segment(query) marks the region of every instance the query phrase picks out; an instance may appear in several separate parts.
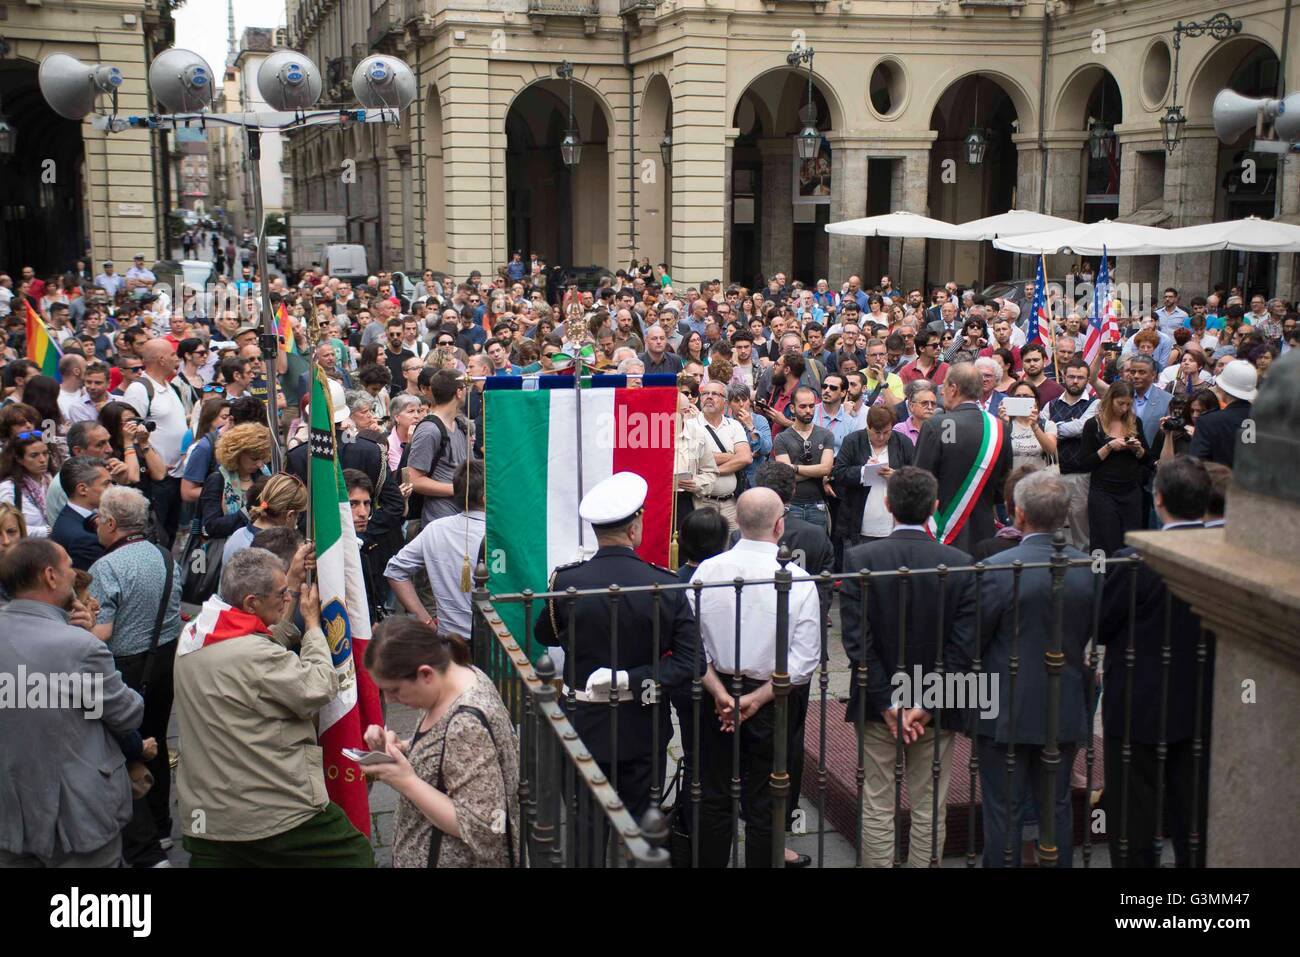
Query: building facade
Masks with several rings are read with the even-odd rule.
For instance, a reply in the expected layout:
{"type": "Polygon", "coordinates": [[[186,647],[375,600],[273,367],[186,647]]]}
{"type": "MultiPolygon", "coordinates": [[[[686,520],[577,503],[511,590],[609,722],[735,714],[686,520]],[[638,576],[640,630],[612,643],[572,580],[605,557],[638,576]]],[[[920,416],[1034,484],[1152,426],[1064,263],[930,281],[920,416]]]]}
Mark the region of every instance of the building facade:
{"type": "MultiPolygon", "coordinates": [[[[351,104],[347,80],[359,59],[380,50],[399,56],[418,74],[419,92],[401,127],[297,131],[285,155],[300,210],[347,212],[356,240],[387,266],[440,269],[457,276],[500,268],[512,249],[538,250],[553,263],[614,269],[642,256],[667,263],[678,284],[720,278],[747,283],[780,270],[806,281],[887,274],[907,286],[952,279],[975,284],[1020,276],[1031,266],[986,244],[866,239],[826,235],[825,223],[900,209],[960,222],[1018,207],[1089,221],[1107,217],[1171,226],[1250,216],[1300,215],[1300,163],[1249,151],[1251,134],[1220,144],[1209,119],[1214,96],[1226,86],[1251,96],[1277,96],[1283,56],[1293,84],[1300,47],[1282,38],[1288,0],[1240,0],[1226,6],[1202,0],[663,0],[288,0],[288,42],[321,64],[330,103],[351,104]],[[1243,26],[1225,38],[1174,32],[1176,23],[1204,22],[1223,8],[1243,26]],[[816,159],[798,161],[793,137],[810,122],[822,134],[816,159]],[[1175,149],[1165,148],[1160,119],[1176,103],[1187,117],[1175,149]],[[561,161],[560,143],[572,124],[582,144],[580,161],[570,168],[561,161]],[[984,140],[980,164],[969,163],[971,130],[984,140]],[[555,73],[564,60],[574,64],[572,87],[555,73]]],[[[1122,278],[1202,291],[1216,281],[1296,295],[1295,256],[1220,253],[1134,259],[1120,264],[1122,278]]],[[[1059,275],[1072,261],[1058,256],[1050,264],[1059,275]]]]}
{"type": "Polygon", "coordinates": [[[134,130],[112,134],[91,129],[89,118],[79,123],[59,117],[46,103],[36,82],[40,60],[53,53],[66,53],[84,62],[118,65],[124,78],[117,97],[120,114],[143,114],[154,110],[146,81],[148,64],[157,53],[173,44],[174,30],[168,0],[89,0],[75,3],[48,0],[42,3],[7,3],[0,24],[0,109],[16,132],[15,153],[0,160],[0,269],[15,275],[21,266],[31,265],[42,278],[71,269],[77,259],[88,255],[96,267],[105,258],[128,264],[136,252],[156,258],[164,247],[165,210],[177,207],[171,137],[134,130]]]}

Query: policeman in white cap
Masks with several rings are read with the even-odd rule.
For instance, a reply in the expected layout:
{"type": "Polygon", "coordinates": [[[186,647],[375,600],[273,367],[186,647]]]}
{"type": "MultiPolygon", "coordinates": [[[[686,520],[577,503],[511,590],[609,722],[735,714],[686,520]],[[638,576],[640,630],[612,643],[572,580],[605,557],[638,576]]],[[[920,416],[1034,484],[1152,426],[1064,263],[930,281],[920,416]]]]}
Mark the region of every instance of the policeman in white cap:
{"type": "MultiPolygon", "coordinates": [[[[663,777],[671,726],[666,693],[655,689],[654,601],[649,591],[621,595],[617,603],[617,639],[611,637],[613,603],[607,593],[550,600],[535,625],[534,636],[542,645],[565,650],[564,694],[574,700],[573,725],[630,812],[639,821],[649,807],[653,774],[663,777]],[[651,746],[656,716],[658,721],[657,751],[651,746]],[[618,707],[611,706],[611,694],[617,695],[618,707]],[[616,739],[612,713],[617,710],[616,739]]],[[[671,572],[642,560],[634,551],[642,542],[644,504],[648,489],[645,479],[633,473],[620,471],[596,485],[582,498],[578,515],[592,526],[598,548],[592,559],[556,568],[550,580],[550,591],[605,589],[614,584],[624,589],[679,581],[671,572]]],[[[694,678],[697,658],[694,617],[685,591],[661,592],[658,603],[659,627],[657,654],[660,684],[666,689],[688,684],[694,678]]]]}

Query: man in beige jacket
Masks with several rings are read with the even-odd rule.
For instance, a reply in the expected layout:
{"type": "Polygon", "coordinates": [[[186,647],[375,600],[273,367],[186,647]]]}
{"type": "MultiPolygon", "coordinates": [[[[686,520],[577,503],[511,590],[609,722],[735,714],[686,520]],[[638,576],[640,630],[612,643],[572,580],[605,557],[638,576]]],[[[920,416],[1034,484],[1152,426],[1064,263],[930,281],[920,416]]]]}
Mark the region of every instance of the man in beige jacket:
{"type": "Polygon", "coordinates": [[[301,586],[300,609],[305,629],[297,656],[271,635],[291,599],[284,564],[270,551],[253,547],[235,554],[224,568],[219,591],[180,635],[175,668],[175,694],[183,753],[179,766],[178,788],[185,847],[194,867],[374,866],[370,843],[328,799],[315,723],[316,714],[339,694],[339,681],[321,625],[320,599],[316,587],[301,586]]]}

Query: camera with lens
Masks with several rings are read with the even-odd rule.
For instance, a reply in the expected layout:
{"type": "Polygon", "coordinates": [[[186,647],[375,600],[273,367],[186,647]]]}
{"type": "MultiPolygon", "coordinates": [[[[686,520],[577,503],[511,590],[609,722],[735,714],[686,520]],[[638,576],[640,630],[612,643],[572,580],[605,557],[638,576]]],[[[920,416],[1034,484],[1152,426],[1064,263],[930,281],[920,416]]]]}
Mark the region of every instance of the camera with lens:
{"type": "Polygon", "coordinates": [[[147,419],[141,423],[147,432],[152,433],[157,429],[157,422],[151,419],[147,419]]]}
{"type": "Polygon", "coordinates": [[[1164,431],[1171,432],[1177,432],[1183,430],[1186,425],[1185,419],[1180,415],[1167,417],[1162,423],[1161,427],[1164,431]]]}
{"type": "Polygon", "coordinates": [[[812,447],[810,442],[804,442],[800,465],[810,465],[814,464],[812,447]]]}

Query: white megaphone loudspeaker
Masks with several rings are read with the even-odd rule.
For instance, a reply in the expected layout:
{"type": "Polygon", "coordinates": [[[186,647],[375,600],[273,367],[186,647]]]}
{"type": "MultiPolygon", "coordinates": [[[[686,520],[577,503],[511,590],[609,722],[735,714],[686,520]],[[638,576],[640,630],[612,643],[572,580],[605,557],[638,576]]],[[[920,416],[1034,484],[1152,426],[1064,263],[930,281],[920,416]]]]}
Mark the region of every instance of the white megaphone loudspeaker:
{"type": "Polygon", "coordinates": [[[263,99],[272,110],[281,111],[307,110],[316,104],[322,90],[322,79],[314,63],[302,54],[292,50],[283,49],[273,52],[260,64],[257,75],[257,86],[263,99]]]}
{"type": "Polygon", "coordinates": [[[1274,120],[1274,130],[1279,140],[1290,142],[1300,141],[1300,91],[1289,95],[1283,99],[1282,106],[1274,120]]]}
{"type": "Polygon", "coordinates": [[[357,67],[352,77],[353,91],[361,105],[368,109],[383,109],[404,111],[416,97],[416,80],[410,68],[402,61],[390,56],[375,55],[364,59],[357,67]]]}
{"type": "Polygon", "coordinates": [[[210,109],[214,95],[214,77],[211,69],[203,58],[197,54],[180,48],[172,48],[157,56],[149,68],[149,85],[155,97],[169,113],[190,113],[210,109]]]}
{"type": "Polygon", "coordinates": [[[1215,131],[1221,141],[1231,143],[1248,130],[1255,127],[1262,111],[1266,120],[1277,116],[1281,108],[1282,101],[1274,99],[1246,97],[1228,88],[1219,92],[1214,101],[1212,111],[1212,118],[1215,131]]]}
{"type": "Polygon", "coordinates": [[[72,120],[81,120],[94,109],[96,97],[101,93],[113,93],[121,86],[123,77],[118,67],[101,64],[87,64],[67,54],[57,53],[44,57],[39,68],[38,82],[42,95],[52,109],[62,117],[72,120]]]}

